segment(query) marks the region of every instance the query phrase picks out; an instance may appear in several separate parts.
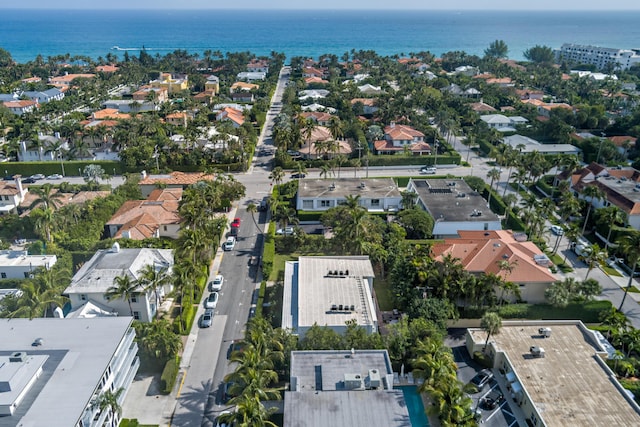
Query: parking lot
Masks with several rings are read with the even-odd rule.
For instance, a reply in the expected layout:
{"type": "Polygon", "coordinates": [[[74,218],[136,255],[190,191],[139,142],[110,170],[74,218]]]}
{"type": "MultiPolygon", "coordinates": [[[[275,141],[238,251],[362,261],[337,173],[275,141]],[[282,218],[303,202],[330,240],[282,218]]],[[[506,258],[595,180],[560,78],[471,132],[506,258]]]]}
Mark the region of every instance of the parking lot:
{"type": "MultiPolygon", "coordinates": [[[[479,416],[478,423],[484,426],[499,427],[517,427],[519,425],[510,407],[508,393],[500,387],[496,378],[492,378],[479,392],[469,395],[473,402],[473,408],[479,416]],[[497,399],[495,406],[486,404],[490,398],[498,397],[500,395],[504,395],[503,399],[497,399]]],[[[465,329],[451,329],[448,336],[445,341],[445,344],[452,348],[454,359],[458,367],[458,379],[465,384],[468,384],[483,368],[471,358],[465,346],[464,333],[465,329]]]]}

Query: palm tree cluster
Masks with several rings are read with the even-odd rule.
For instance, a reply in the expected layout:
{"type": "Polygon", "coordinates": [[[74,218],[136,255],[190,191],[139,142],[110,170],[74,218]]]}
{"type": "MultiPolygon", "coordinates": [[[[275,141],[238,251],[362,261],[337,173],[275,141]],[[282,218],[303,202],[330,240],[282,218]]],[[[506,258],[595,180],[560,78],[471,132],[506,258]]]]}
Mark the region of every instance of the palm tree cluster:
{"type": "Polygon", "coordinates": [[[11,318],[16,317],[32,319],[38,317],[52,317],[54,308],[62,308],[67,299],[61,294],[69,283],[71,275],[70,271],[65,260],[61,260],[48,269],[40,268],[35,270],[32,278],[28,278],[18,286],[19,292],[15,295],[10,295],[0,300],[0,317],[7,317],[11,318]]]}
{"type": "Polygon", "coordinates": [[[227,219],[224,213],[234,200],[240,199],[245,193],[245,187],[230,175],[217,173],[214,180],[197,182],[184,191],[180,204],[179,211],[182,222],[175,259],[173,282],[181,300],[181,327],[186,327],[185,321],[189,316],[193,307],[193,303],[197,300],[202,290],[197,286],[208,273],[209,264],[219,241],[227,227],[227,219]]]}
{"type": "Polygon", "coordinates": [[[613,307],[607,312],[603,312],[602,319],[603,334],[606,330],[607,339],[616,349],[615,354],[606,361],[609,366],[619,377],[627,378],[631,376],[636,377],[640,376],[640,330],[637,329],[630,325],[629,319],[620,311],[613,307]]]}
{"type": "Polygon", "coordinates": [[[268,409],[263,405],[265,401],[282,399],[282,391],[274,387],[279,381],[278,368],[284,367],[285,355],[284,351],[287,343],[291,341],[289,335],[281,329],[273,329],[267,320],[261,317],[255,317],[248,322],[245,337],[237,349],[230,354],[229,362],[236,365],[235,370],[224,378],[225,382],[230,383],[229,393],[231,397],[229,404],[235,405],[235,411],[221,416],[221,421],[240,426],[267,426],[274,427],[277,425],[269,420],[275,409],[268,409]]]}
{"type": "Polygon", "coordinates": [[[463,385],[456,377],[457,368],[451,348],[444,345],[440,340],[427,338],[418,342],[416,346],[417,357],[412,362],[414,368],[413,372],[414,376],[423,380],[419,387],[419,391],[428,395],[432,403],[426,411],[438,416],[442,426],[476,426],[472,411],[472,400],[463,390],[463,385]]]}

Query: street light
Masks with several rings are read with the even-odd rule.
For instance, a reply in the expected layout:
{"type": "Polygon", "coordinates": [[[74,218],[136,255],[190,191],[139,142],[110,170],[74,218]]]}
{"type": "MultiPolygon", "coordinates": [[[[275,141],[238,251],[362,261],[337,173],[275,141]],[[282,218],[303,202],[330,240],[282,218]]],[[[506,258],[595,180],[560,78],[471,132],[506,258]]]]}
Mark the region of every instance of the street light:
{"type": "Polygon", "coordinates": [[[602,136],[600,140],[599,148],[597,156],[596,163],[598,163],[599,164],[602,147],[603,143],[605,139],[606,135],[603,131],[601,134],[601,136],[602,136]]]}

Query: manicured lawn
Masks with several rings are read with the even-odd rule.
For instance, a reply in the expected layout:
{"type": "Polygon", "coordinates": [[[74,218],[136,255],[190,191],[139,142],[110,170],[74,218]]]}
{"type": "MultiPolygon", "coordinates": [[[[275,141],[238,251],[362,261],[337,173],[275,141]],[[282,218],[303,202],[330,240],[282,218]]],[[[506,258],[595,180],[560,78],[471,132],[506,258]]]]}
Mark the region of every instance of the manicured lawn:
{"type": "Polygon", "coordinates": [[[393,295],[390,284],[387,277],[384,280],[377,278],[374,281],[374,288],[378,304],[381,311],[390,311],[394,308],[393,305],[393,295]]]}
{"type": "Polygon", "coordinates": [[[515,318],[550,320],[580,320],[584,323],[600,323],[600,312],[608,310],[612,307],[610,301],[591,301],[584,304],[570,304],[566,307],[556,307],[546,304],[512,304],[501,307],[499,313],[504,319],[515,318]]]}
{"type": "Polygon", "coordinates": [[[285,263],[287,261],[292,261],[297,260],[299,254],[279,254],[275,253],[274,262],[273,268],[269,277],[268,280],[273,282],[278,281],[279,277],[283,277],[284,273],[285,263]]]}
{"type": "Polygon", "coordinates": [[[621,277],[621,274],[615,269],[608,266],[601,266],[601,268],[606,274],[610,276],[621,277]]]}

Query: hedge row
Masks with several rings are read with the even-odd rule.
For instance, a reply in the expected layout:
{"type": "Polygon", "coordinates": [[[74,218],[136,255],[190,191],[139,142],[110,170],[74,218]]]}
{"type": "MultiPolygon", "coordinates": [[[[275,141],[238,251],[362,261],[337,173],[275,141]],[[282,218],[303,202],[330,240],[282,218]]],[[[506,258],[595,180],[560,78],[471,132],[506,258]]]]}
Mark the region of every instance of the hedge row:
{"type": "Polygon", "coordinates": [[[167,361],[163,370],[161,377],[160,387],[163,394],[170,394],[174,386],[177,376],[179,369],[179,357],[167,361]]]}
{"type": "MultiPolygon", "coordinates": [[[[60,162],[54,161],[46,162],[8,162],[4,163],[0,166],[0,170],[6,175],[10,175],[19,174],[26,177],[36,174],[40,174],[49,175],[62,173],[62,168],[60,162]]],[[[140,169],[127,168],[121,163],[117,161],[86,161],[64,161],[64,166],[65,176],[81,176],[81,173],[85,166],[92,164],[101,166],[107,175],[121,175],[124,173],[135,173],[140,172],[140,169]]],[[[243,171],[243,163],[234,163],[230,164],[215,164],[208,166],[219,169],[225,172],[230,171],[243,171]]],[[[184,172],[196,172],[201,171],[205,168],[200,165],[183,165],[179,166],[171,166],[172,170],[184,172]]]]}
{"type": "Polygon", "coordinates": [[[264,301],[266,293],[266,281],[263,280],[260,285],[260,287],[258,297],[256,304],[256,306],[255,315],[258,317],[262,316],[263,308],[264,301]]]}
{"type": "Polygon", "coordinates": [[[265,235],[265,240],[262,258],[262,273],[264,278],[268,278],[270,275],[273,269],[275,254],[275,228],[276,226],[274,222],[270,222],[268,232],[266,236],[265,235]]]}
{"type": "Polygon", "coordinates": [[[459,165],[461,161],[461,157],[458,153],[453,155],[438,155],[436,160],[436,156],[411,156],[397,155],[389,156],[385,155],[373,156],[369,157],[369,166],[390,166],[413,165],[425,165],[430,166],[436,164],[449,164],[459,165]]]}

